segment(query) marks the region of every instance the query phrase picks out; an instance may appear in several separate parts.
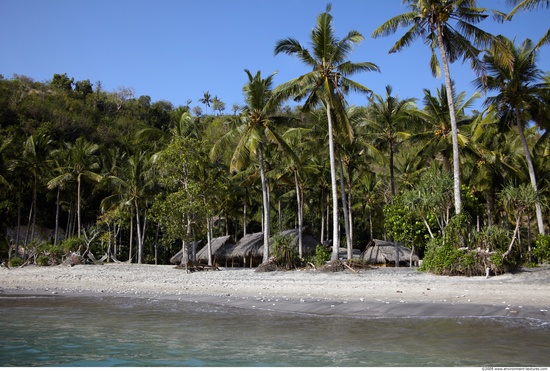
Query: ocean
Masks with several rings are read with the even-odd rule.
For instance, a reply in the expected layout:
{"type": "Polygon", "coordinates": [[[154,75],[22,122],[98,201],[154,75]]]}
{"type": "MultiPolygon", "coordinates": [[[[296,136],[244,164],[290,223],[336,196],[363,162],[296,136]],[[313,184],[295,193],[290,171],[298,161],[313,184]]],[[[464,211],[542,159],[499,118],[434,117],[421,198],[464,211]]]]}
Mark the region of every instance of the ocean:
{"type": "Polygon", "coordinates": [[[196,366],[223,367],[272,366],[344,367],[421,366],[476,366],[550,366],[550,323],[537,320],[481,317],[477,318],[369,318],[288,313],[256,309],[247,309],[177,300],[99,297],[20,295],[0,295],[0,367],[19,366],[84,367],[125,366],[171,366],[175,367],[196,366]]]}

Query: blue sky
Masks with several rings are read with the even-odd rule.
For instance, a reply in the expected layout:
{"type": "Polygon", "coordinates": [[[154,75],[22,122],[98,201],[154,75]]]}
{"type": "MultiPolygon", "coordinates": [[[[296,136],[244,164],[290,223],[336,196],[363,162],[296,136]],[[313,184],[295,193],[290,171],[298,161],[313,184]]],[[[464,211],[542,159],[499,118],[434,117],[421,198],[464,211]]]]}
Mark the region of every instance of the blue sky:
{"type": "MultiPolygon", "coordinates": [[[[307,45],[318,14],[324,12],[327,1],[313,0],[25,0],[0,0],[0,74],[9,79],[15,74],[28,76],[37,81],[51,80],[54,73],[66,73],[76,81],[88,79],[95,85],[100,80],[104,90],[112,91],[120,87],[133,88],[136,97],[149,94],[153,101],[166,100],[178,106],[192,100],[191,106],[204,106],[198,102],[206,90],[225,102],[229,113],[233,104],[243,104],[242,87],[246,81],[245,68],[254,73],[260,69],[264,77],[276,71],[275,84],[283,83],[308,71],[298,59],[285,55],[273,56],[276,40],[292,37],[307,45]]],[[[419,41],[399,54],[386,53],[404,30],[398,31],[394,36],[372,39],[370,34],[386,20],[405,11],[400,0],[332,0],[335,34],[341,38],[350,30],[360,31],[366,38],[349,57],[354,62],[371,61],[381,67],[381,73],[363,73],[353,78],[379,94],[384,94],[384,87],[389,84],[400,98],[422,98],[424,88],[434,91],[445,81],[434,79],[429,71],[429,48],[419,41]]],[[[550,10],[543,10],[518,14],[511,23],[497,24],[489,18],[479,25],[484,30],[521,41],[528,37],[537,42],[550,26],[550,10]]],[[[474,93],[471,82],[475,77],[466,64],[456,63],[451,66],[451,73],[459,91],[474,93]]],[[[539,68],[550,72],[550,46],[544,46],[539,57],[539,68]]],[[[504,0],[480,0],[478,5],[504,11],[510,11],[504,0]]],[[[353,95],[348,100],[351,104],[362,105],[366,103],[365,96],[353,95]]]]}

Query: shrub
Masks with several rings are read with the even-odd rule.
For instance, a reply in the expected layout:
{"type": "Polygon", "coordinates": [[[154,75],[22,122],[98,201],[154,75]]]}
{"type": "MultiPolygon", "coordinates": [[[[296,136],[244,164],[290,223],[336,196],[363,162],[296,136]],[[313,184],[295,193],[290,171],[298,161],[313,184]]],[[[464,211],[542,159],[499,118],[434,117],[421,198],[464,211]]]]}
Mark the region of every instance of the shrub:
{"type": "Polygon", "coordinates": [[[331,253],[330,249],[325,247],[322,245],[317,245],[315,255],[311,257],[310,262],[317,268],[323,266],[325,263],[331,259],[331,253]]]}
{"type": "Polygon", "coordinates": [[[301,265],[297,250],[292,236],[275,235],[273,238],[273,252],[272,256],[277,267],[289,270],[297,267],[301,265]]]}
{"type": "Polygon", "coordinates": [[[12,267],[17,267],[21,266],[24,262],[23,259],[22,259],[18,257],[13,257],[9,262],[9,266],[12,267]]]}
{"type": "Polygon", "coordinates": [[[532,252],[533,256],[540,263],[550,263],[550,235],[538,235],[535,245],[532,252]]]}

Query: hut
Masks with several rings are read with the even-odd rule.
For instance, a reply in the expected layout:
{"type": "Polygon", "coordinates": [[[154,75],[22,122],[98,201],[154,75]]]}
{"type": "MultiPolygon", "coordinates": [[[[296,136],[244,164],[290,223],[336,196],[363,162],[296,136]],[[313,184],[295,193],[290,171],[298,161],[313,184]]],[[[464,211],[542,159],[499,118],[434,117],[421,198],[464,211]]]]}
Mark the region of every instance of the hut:
{"type": "MultiPolygon", "coordinates": [[[[192,243],[193,245],[187,247],[188,259],[189,261],[192,260],[192,248],[194,247],[196,252],[197,252],[202,241],[198,240],[200,241],[193,241],[192,243]]],[[[170,260],[171,263],[177,265],[181,264],[183,253],[183,248],[177,252],[170,260]]]]}
{"type": "MultiPolygon", "coordinates": [[[[251,234],[245,236],[235,244],[232,249],[227,251],[226,259],[231,262],[231,267],[238,266],[241,261],[243,267],[252,267],[261,264],[263,257],[263,250],[264,246],[263,241],[263,235],[262,231],[257,233],[251,234]]],[[[311,255],[315,253],[316,248],[319,243],[313,236],[308,228],[302,228],[302,244],[304,256],[311,255]]],[[[289,235],[293,237],[295,245],[298,246],[299,230],[297,229],[291,229],[280,232],[278,234],[285,236],[289,235]]],[[[273,236],[270,242],[273,243],[273,236]]]]}
{"type": "Polygon", "coordinates": [[[369,264],[387,267],[388,266],[418,266],[419,261],[419,257],[408,248],[397,242],[393,242],[374,239],[367,246],[362,255],[362,260],[369,264]]]}
{"type": "MultiPolygon", "coordinates": [[[[229,251],[231,251],[235,244],[231,240],[231,236],[223,236],[212,239],[211,243],[212,255],[212,261],[213,265],[218,266],[224,264],[227,268],[227,255],[229,251]]],[[[196,254],[197,261],[204,263],[208,263],[208,246],[206,243],[201,250],[196,254]]]]}

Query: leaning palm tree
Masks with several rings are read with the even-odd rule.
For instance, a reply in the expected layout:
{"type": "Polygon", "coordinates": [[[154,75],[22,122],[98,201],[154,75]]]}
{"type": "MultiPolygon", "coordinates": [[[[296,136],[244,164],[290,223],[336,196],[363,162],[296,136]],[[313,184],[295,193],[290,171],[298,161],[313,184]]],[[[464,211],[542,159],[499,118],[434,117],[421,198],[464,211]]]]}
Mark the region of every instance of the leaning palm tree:
{"type": "MultiPolygon", "coordinates": [[[[456,119],[455,107],[452,97],[452,85],[449,64],[461,59],[471,61],[473,70],[480,72],[483,68],[478,58],[480,50],[477,48],[485,48],[494,43],[494,37],[474,25],[487,18],[487,9],[477,7],[476,0],[402,0],[408,6],[409,12],[394,17],[384,23],[371,34],[373,38],[395,34],[398,27],[410,27],[406,33],[393,45],[389,52],[392,53],[397,52],[408,46],[416,39],[421,38],[431,49],[430,66],[433,76],[439,78],[443,66],[452,130],[453,152],[453,166],[455,213],[459,214],[462,209],[460,186],[460,166],[458,130],[456,119]],[[438,48],[441,59],[441,65],[435,53],[438,48]]],[[[493,11],[494,16],[503,20],[503,14],[493,11]]]]}
{"type": "Polygon", "coordinates": [[[275,54],[283,53],[297,57],[306,65],[311,68],[311,71],[276,88],[274,93],[277,99],[285,99],[293,97],[297,102],[305,98],[303,109],[307,111],[315,107],[320,103],[324,104],[327,114],[328,125],[333,211],[333,243],[332,260],[338,259],[338,207],[338,197],[336,177],[333,119],[335,118],[340,130],[346,133],[350,139],[353,135],[350,123],[345,111],[345,101],[344,96],[351,90],[360,92],[371,93],[370,89],[348,78],[355,73],[365,71],[379,71],[378,66],[370,62],[353,63],[347,59],[354,46],[363,41],[364,37],[357,31],[350,31],[343,39],[338,39],[334,34],[332,23],[333,18],[330,14],[331,6],[327,5],[326,11],[318,16],[316,25],[310,35],[312,48],[311,52],[303,46],[294,38],[289,38],[277,41],[275,48],[275,54]]]}
{"type": "Polygon", "coordinates": [[[250,163],[251,157],[256,157],[259,166],[262,188],[264,239],[264,248],[263,261],[267,262],[270,252],[270,210],[268,188],[265,165],[265,151],[269,142],[276,142],[290,153],[290,151],[282,138],[273,130],[273,126],[276,121],[275,110],[276,106],[271,104],[273,79],[275,74],[272,74],[266,78],[262,78],[259,70],[254,76],[249,70],[245,69],[248,79],[243,89],[246,105],[243,109],[237,127],[223,136],[212,147],[210,155],[212,159],[219,157],[223,149],[234,143],[235,139],[238,140],[231,159],[230,168],[231,172],[246,168],[250,163]]]}
{"type": "MultiPolygon", "coordinates": [[[[497,95],[487,98],[485,104],[490,108],[496,109],[504,125],[516,125],[525,155],[532,188],[538,195],[538,187],[534,164],[524,132],[524,128],[528,120],[533,118],[532,107],[540,107],[541,95],[548,91],[549,85],[543,81],[543,72],[536,65],[536,60],[537,49],[533,47],[532,41],[527,39],[519,46],[514,45],[514,42],[500,35],[501,42],[507,44],[513,55],[513,63],[511,67],[500,62],[497,55],[498,50],[493,49],[488,51],[484,58],[487,69],[487,76],[475,80],[476,87],[485,89],[490,92],[495,91],[497,95]]],[[[535,203],[538,228],[540,234],[545,234],[542,210],[538,198],[535,203]]]]}

